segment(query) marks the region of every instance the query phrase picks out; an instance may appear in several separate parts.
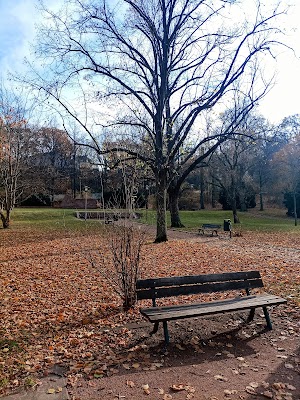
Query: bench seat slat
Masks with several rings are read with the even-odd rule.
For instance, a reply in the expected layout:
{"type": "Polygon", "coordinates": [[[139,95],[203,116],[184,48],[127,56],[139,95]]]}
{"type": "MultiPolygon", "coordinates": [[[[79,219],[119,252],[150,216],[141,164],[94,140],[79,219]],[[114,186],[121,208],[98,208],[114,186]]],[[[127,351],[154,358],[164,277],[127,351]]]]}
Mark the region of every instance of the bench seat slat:
{"type": "Polygon", "coordinates": [[[233,272],[216,274],[198,275],[185,276],[175,277],[153,278],[142,280],[138,280],[136,285],[137,289],[149,288],[156,287],[156,288],[166,286],[187,285],[197,283],[201,284],[202,283],[231,281],[238,280],[259,279],[260,275],[259,271],[249,271],[245,272],[233,272]]]}
{"type": "Polygon", "coordinates": [[[249,309],[252,308],[275,305],[286,303],[286,300],[277,296],[271,295],[262,295],[258,296],[250,296],[211,302],[207,303],[196,303],[184,305],[179,305],[163,307],[155,307],[143,309],[140,309],[141,314],[145,316],[150,322],[157,322],[180,319],[183,318],[195,317],[203,315],[210,315],[215,314],[249,309]]]}
{"type": "MultiPolygon", "coordinates": [[[[215,283],[209,283],[197,285],[176,286],[168,287],[160,287],[155,289],[155,298],[169,297],[183,295],[206,293],[227,291],[234,290],[241,290],[248,289],[259,288],[263,287],[263,283],[261,279],[251,279],[253,280],[241,281],[235,281],[215,283]]],[[[153,295],[153,289],[145,289],[137,292],[137,297],[139,300],[144,299],[151,299],[153,295]]]]}

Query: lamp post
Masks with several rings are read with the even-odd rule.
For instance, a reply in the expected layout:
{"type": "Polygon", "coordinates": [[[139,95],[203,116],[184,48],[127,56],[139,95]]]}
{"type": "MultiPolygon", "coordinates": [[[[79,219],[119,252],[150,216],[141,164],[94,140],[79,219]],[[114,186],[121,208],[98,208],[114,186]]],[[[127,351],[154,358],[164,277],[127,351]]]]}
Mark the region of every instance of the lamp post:
{"type": "Polygon", "coordinates": [[[87,198],[88,186],[86,186],[84,187],[85,197],[85,220],[87,220],[87,198]]]}

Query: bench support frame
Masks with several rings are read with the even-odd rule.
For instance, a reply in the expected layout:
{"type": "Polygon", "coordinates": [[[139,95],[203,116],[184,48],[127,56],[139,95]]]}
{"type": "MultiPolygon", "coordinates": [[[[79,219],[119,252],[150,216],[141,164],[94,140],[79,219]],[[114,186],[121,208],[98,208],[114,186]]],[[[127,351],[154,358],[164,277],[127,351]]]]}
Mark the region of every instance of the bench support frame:
{"type": "Polygon", "coordinates": [[[266,306],[262,307],[263,309],[264,315],[267,323],[267,327],[271,330],[272,330],[272,323],[270,318],[269,313],[266,306]]]}

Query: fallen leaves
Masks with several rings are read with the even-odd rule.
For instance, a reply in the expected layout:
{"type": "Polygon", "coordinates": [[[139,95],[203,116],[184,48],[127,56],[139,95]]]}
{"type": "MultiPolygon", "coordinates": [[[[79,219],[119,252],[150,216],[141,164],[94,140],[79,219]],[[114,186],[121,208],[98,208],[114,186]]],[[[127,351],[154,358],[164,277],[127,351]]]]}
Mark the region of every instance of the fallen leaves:
{"type": "MultiPolygon", "coordinates": [[[[12,238],[2,247],[0,256],[1,298],[0,380],[4,383],[0,389],[2,393],[21,384],[31,374],[48,374],[56,363],[63,366],[71,376],[69,381],[75,384],[77,375],[82,374],[86,377],[99,379],[119,373],[122,369],[133,372],[154,371],[163,367],[165,362],[161,359],[154,360],[146,357],[148,350],[137,345],[125,354],[121,354],[128,346],[132,338],[132,331],[122,328],[126,322],[141,319],[137,309],[125,315],[120,307],[120,301],[101,272],[91,268],[85,257],[85,253],[101,246],[103,253],[107,252],[107,241],[97,235],[88,235],[77,239],[75,235],[64,238],[47,239],[47,232],[28,243],[14,243],[14,231],[4,232],[12,238]]],[[[298,298],[296,289],[300,282],[297,272],[298,261],[282,264],[282,258],[276,258],[279,252],[272,251],[271,265],[265,263],[266,256],[265,251],[253,253],[253,245],[248,255],[241,256],[240,251],[221,248],[213,244],[197,243],[181,241],[171,241],[158,245],[149,244],[142,255],[143,277],[153,274],[160,276],[181,275],[183,265],[185,274],[193,274],[215,272],[223,272],[224,262],[227,269],[232,271],[261,267],[268,288],[281,295],[285,293],[293,294],[293,301],[298,298]],[[279,271],[286,276],[282,286],[279,271]]],[[[287,238],[254,235],[246,240],[261,246],[264,240],[271,244],[277,243],[281,249],[285,239],[287,246],[298,248],[298,241],[292,240],[293,246],[287,238]]],[[[203,353],[202,338],[191,333],[189,340],[175,347],[183,357],[191,345],[196,353],[203,353]]],[[[224,356],[234,361],[232,343],[225,343],[226,350],[218,349],[220,362],[224,356]]],[[[281,334],[283,341],[298,334],[296,328],[287,321],[287,326],[281,334]]],[[[285,370],[295,373],[296,363],[284,357],[288,357],[277,344],[278,351],[286,363],[285,370]]],[[[228,383],[240,373],[236,367],[229,379],[221,374],[215,381],[228,383]]],[[[249,363],[242,357],[237,357],[240,368],[250,369],[249,363]]],[[[161,396],[176,396],[176,391],[168,387],[161,396]]],[[[297,314],[291,306],[290,320],[297,320],[297,314]]],[[[193,391],[179,390],[192,398],[193,391]]],[[[104,267],[109,271],[110,266],[109,261],[104,267]]],[[[214,348],[215,343],[211,342],[207,346],[214,348]]],[[[264,389],[274,391],[275,387],[264,389]]],[[[209,295],[212,301],[214,295],[209,295]]],[[[229,386],[228,390],[235,390],[229,386]]]]}
{"type": "Polygon", "coordinates": [[[237,394],[238,392],[237,390],[233,389],[234,390],[225,389],[224,391],[224,395],[227,396],[234,395],[232,394],[237,394]]]}
{"type": "Polygon", "coordinates": [[[142,388],[145,394],[150,395],[150,389],[148,384],[144,384],[143,386],[142,384],[142,388]]]}
{"type": "Polygon", "coordinates": [[[216,375],[215,374],[214,379],[218,381],[227,382],[228,380],[228,378],[227,378],[222,375],[216,375]]]}
{"type": "Polygon", "coordinates": [[[185,390],[185,385],[181,384],[177,385],[175,384],[174,383],[171,387],[172,390],[176,392],[178,391],[182,391],[185,390]]]}
{"type": "MultiPolygon", "coordinates": [[[[196,391],[194,387],[188,384],[184,384],[180,383],[176,384],[173,384],[166,390],[162,388],[152,387],[148,383],[140,385],[140,389],[144,395],[154,395],[156,392],[160,396],[162,400],[169,400],[173,399],[174,394],[174,399],[176,398],[175,394],[181,392],[185,392],[185,399],[188,400],[194,399],[196,391]]],[[[137,384],[131,380],[126,380],[126,386],[132,389],[136,389],[138,397],[141,392],[140,392],[137,384]]]]}
{"type": "Polygon", "coordinates": [[[57,387],[56,389],[54,388],[50,388],[47,390],[47,394],[55,394],[60,393],[64,390],[63,389],[62,387],[57,387]]]}
{"type": "Polygon", "coordinates": [[[285,363],[284,365],[286,369],[294,369],[294,366],[293,365],[289,363],[285,363]]]}
{"type": "MultiPolygon", "coordinates": [[[[169,388],[174,392],[180,392],[185,391],[187,392],[186,397],[187,400],[192,399],[193,399],[195,394],[196,390],[193,386],[185,384],[174,384],[169,388]]],[[[173,398],[171,397],[173,396],[169,397],[167,398],[173,398]]]]}
{"type": "Polygon", "coordinates": [[[271,393],[268,389],[267,391],[265,391],[261,394],[265,397],[271,399],[273,399],[273,396],[272,391],[271,393]]]}

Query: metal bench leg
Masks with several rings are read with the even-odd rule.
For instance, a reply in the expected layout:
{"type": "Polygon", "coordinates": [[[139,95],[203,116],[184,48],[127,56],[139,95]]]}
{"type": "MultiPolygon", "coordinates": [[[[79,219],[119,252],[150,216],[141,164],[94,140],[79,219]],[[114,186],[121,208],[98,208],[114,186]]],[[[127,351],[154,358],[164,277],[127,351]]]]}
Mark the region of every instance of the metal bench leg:
{"type": "Polygon", "coordinates": [[[272,323],[270,318],[269,313],[266,306],[262,307],[263,309],[263,310],[267,324],[267,326],[271,331],[272,329],[272,323]]]}
{"type": "Polygon", "coordinates": [[[150,333],[150,335],[152,335],[156,333],[157,333],[159,325],[159,322],[155,322],[154,325],[153,329],[150,333]]]}
{"type": "Polygon", "coordinates": [[[253,309],[250,309],[250,311],[247,322],[251,322],[254,318],[255,312],[255,308],[251,308],[253,309]]]}
{"type": "Polygon", "coordinates": [[[163,321],[164,336],[165,338],[165,345],[167,346],[169,343],[170,342],[169,337],[167,322],[168,321],[163,321]]]}

